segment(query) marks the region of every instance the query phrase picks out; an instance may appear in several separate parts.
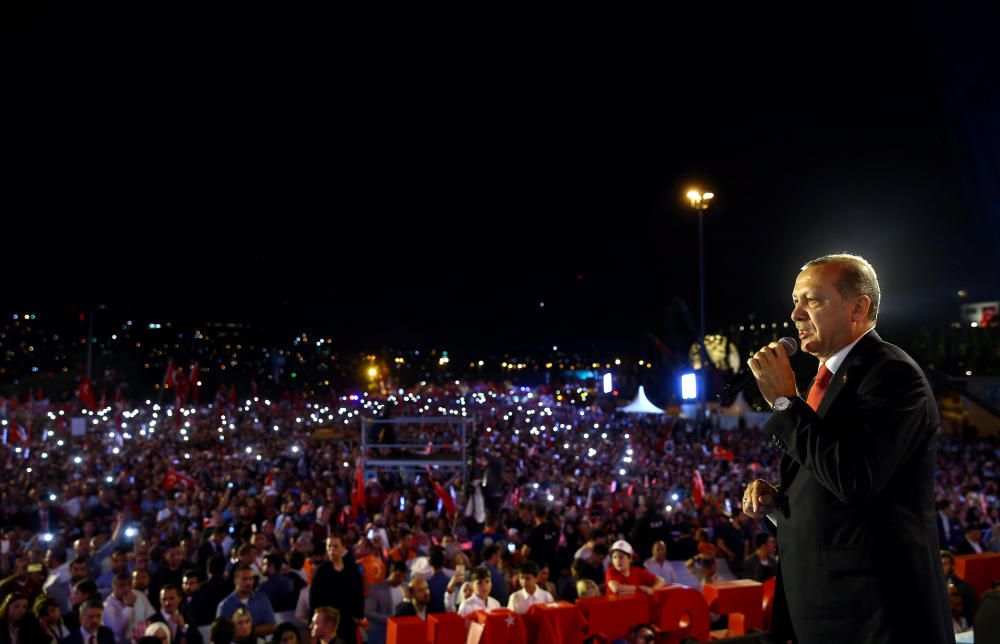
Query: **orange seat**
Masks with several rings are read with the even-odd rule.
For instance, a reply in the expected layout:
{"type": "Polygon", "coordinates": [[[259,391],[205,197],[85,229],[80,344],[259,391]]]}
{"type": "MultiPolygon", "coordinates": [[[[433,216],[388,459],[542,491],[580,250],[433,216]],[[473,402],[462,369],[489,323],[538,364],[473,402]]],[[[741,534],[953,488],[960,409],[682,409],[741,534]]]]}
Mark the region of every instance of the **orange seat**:
{"type": "Polygon", "coordinates": [[[729,637],[747,634],[747,629],[761,629],[763,625],[763,586],[760,582],[744,579],[743,580],[725,581],[704,584],[702,592],[711,612],[730,616],[728,631],[729,637]],[[734,614],[741,616],[733,619],[734,614]]]}

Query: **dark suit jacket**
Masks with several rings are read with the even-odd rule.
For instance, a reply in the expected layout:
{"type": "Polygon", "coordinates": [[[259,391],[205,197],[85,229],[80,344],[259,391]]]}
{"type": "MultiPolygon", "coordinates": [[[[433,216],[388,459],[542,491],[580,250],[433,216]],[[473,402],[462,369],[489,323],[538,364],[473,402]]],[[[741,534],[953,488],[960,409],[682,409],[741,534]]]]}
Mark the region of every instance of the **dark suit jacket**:
{"type": "MultiPolygon", "coordinates": [[[[114,634],[110,628],[103,625],[99,627],[97,634],[97,640],[98,644],[115,644],[114,634]]],[[[76,628],[67,637],[60,641],[60,644],[86,644],[83,639],[80,629],[76,628]]]]}
{"type": "MultiPolygon", "coordinates": [[[[394,617],[416,617],[418,615],[412,602],[408,601],[403,601],[396,607],[394,617]]],[[[428,607],[427,615],[432,614],[428,607]]]]}
{"type": "MultiPolygon", "coordinates": [[[[964,536],[955,546],[953,550],[954,554],[959,555],[963,555],[976,554],[976,551],[972,545],[964,536]]],[[[981,542],[980,545],[982,552],[988,552],[987,548],[981,542]]]]}
{"type": "Polygon", "coordinates": [[[799,643],[852,643],[954,642],[949,603],[939,556],[933,487],[939,420],[935,399],[921,370],[909,356],[871,331],[855,345],[835,374],[816,413],[799,397],[787,411],[774,413],[764,430],[784,453],[780,467],[778,542],[781,553],[776,586],[774,628],[780,640],[788,636],[788,617],[799,643]]]}
{"type": "Polygon", "coordinates": [[[939,542],[942,549],[950,549],[963,538],[964,530],[959,520],[955,517],[948,517],[948,526],[949,530],[947,536],[945,533],[944,524],[944,520],[938,512],[936,519],[939,542]]]}

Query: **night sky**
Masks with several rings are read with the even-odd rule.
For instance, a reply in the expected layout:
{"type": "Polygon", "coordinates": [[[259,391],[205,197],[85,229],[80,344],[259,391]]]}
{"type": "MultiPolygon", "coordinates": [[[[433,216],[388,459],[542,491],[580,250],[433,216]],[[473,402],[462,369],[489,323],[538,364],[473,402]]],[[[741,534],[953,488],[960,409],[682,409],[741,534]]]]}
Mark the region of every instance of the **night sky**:
{"type": "Polygon", "coordinates": [[[705,216],[708,330],[755,319],[784,320],[797,267],[814,256],[844,249],[865,255],[878,269],[883,291],[880,325],[890,330],[957,318],[957,289],[968,289],[971,300],[1000,298],[995,250],[1000,242],[1000,64],[994,31],[1000,11],[927,7],[830,14],[722,7],[654,15],[590,13],[310,13],[291,7],[213,9],[136,2],[88,6],[78,3],[22,7],[2,21],[5,119],[0,213],[4,240],[4,309],[57,310],[102,303],[131,315],[242,318],[283,329],[311,328],[349,344],[436,344],[495,349],[548,346],[633,348],[646,331],[662,336],[683,322],[683,301],[698,321],[697,220],[682,195],[693,184],[718,195],[705,216]]]}

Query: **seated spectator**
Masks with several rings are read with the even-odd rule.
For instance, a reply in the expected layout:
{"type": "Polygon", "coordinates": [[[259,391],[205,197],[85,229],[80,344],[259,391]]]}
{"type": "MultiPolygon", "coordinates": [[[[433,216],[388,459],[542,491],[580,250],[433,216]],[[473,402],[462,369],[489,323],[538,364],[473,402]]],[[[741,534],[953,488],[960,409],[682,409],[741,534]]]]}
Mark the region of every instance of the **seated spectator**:
{"type": "Polygon", "coordinates": [[[954,553],[958,555],[977,554],[985,551],[982,541],[982,530],[977,526],[970,525],[966,531],[963,539],[958,543],[954,549],[954,553]]]}
{"type": "MultiPolygon", "coordinates": [[[[459,615],[464,617],[478,610],[494,610],[502,607],[499,601],[490,595],[492,587],[492,576],[487,568],[480,566],[471,571],[471,585],[472,595],[463,601],[458,611],[459,615]]],[[[450,605],[452,599],[446,595],[446,605],[450,605]]]]}
{"type": "Polygon", "coordinates": [[[548,565],[542,565],[539,569],[538,579],[537,582],[539,587],[548,592],[554,597],[559,597],[555,583],[550,580],[551,571],[548,565]]]}
{"type": "Polygon", "coordinates": [[[553,595],[538,586],[538,565],[530,561],[522,565],[519,572],[519,578],[521,589],[510,595],[507,608],[522,615],[526,613],[531,606],[538,603],[548,603],[554,601],[553,595]]]}
{"type": "Polygon", "coordinates": [[[631,566],[631,560],[634,554],[631,545],[622,539],[614,543],[611,548],[612,567],[605,572],[605,581],[609,594],[627,594],[637,592],[652,594],[653,590],[665,584],[664,580],[656,575],[644,569],[631,566]]]}
{"type": "Polygon", "coordinates": [[[953,622],[953,629],[956,634],[969,630],[971,625],[964,615],[965,610],[963,604],[962,598],[957,588],[954,584],[948,584],[948,588],[949,600],[953,622]]]}
{"type": "Polygon", "coordinates": [[[415,616],[425,621],[430,611],[430,590],[427,581],[421,577],[415,577],[408,583],[408,593],[409,597],[408,601],[404,601],[397,606],[395,612],[395,617],[415,616]]]}
{"type": "Polygon", "coordinates": [[[954,586],[962,601],[963,613],[966,623],[971,625],[974,621],[977,609],[978,609],[977,594],[973,586],[959,577],[955,572],[954,567],[954,556],[949,550],[940,550],[940,556],[943,569],[944,577],[946,583],[954,586]]]}
{"type": "Polygon", "coordinates": [[[667,559],[667,547],[665,541],[659,540],[652,545],[652,557],[645,561],[644,566],[646,570],[662,578],[666,584],[676,584],[676,574],[671,564],[667,559]]]}
{"type": "Polygon", "coordinates": [[[715,558],[696,555],[685,562],[685,566],[696,578],[699,585],[698,589],[701,590],[705,583],[712,583],[722,580],[717,571],[717,566],[715,558]]]}
{"type": "Polygon", "coordinates": [[[576,582],[576,588],[577,598],[582,599],[592,597],[596,597],[601,595],[600,588],[590,579],[581,579],[576,582]]]}
{"type": "Polygon", "coordinates": [[[755,536],[755,551],[743,561],[743,574],[744,578],[756,581],[763,582],[770,578],[775,576],[777,563],[776,556],[776,539],[768,533],[760,533],[755,536]]]}

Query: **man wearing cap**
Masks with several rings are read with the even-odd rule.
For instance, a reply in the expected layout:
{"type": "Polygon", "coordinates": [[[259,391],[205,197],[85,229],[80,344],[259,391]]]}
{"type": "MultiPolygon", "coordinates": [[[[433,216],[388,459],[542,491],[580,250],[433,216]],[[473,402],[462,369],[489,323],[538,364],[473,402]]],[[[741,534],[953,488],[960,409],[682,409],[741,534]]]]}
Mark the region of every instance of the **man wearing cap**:
{"type": "Polygon", "coordinates": [[[634,552],[628,541],[620,540],[614,543],[611,548],[611,554],[612,566],[605,572],[605,584],[610,594],[628,594],[640,591],[651,595],[653,590],[665,584],[664,579],[644,569],[631,567],[631,562],[634,552]]]}

